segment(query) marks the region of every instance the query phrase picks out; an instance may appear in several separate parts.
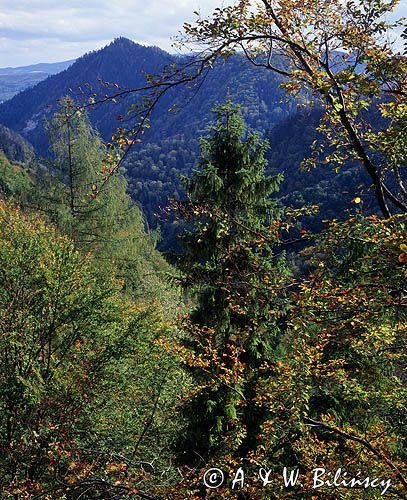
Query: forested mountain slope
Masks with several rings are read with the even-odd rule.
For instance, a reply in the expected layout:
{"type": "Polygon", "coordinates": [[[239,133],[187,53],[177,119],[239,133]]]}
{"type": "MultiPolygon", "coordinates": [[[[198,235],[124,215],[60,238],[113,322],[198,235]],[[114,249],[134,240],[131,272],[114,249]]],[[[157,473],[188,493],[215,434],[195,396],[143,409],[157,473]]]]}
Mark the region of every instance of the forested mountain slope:
{"type": "MultiPolygon", "coordinates": [[[[269,139],[271,147],[266,156],[270,162],[269,169],[273,172],[286,172],[279,196],[287,203],[297,205],[314,200],[322,205],[322,219],[340,215],[358,191],[355,186],[363,185],[365,180],[354,168],[336,177],[330,165],[305,173],[299,173],[300,162],[309,154],[309,147],[317,136],[315,129],[320,116],[320,110],[297,109],[298,102],[288,97],[280,87],[281,77],[253,66],[237,55],[228,59],[217,62],[198,90],[189,90],[185,87],[178,87],[167,93],[153,112],[150,129],[145,133],[142,143],[134,146],[125,164],[131,195],[142,207],[149,225],[154,228],[157,224],[156,214],[167,204],[169,197],[183,197],[183,189],[179,179],[180,174],[189,175],[196,163],[199,148],[197,138],[206,134],[206,129],[211,117],[210,111],[213,105],[224,101],[227,94],[240,106],[246,122],[264,137],[269,139]]],[[[39,154],[49,155],[49,142],[44,129],[44,121],[50,118],[57,107],[57,100],[68,94],[78,101],[85,101],[94,93],[110,93],[114,83],[123,88],[138,88],[146,85],[146,74],[157,74],[170,64],[181,63],[180,58],[153,47],[144,47],[124,38],[119,38],[103,49],[85,55],[64,71],[21,93],[11,100],[0,105],[0,122],[20,133],[32,143],[39,154]],[[110,83],[106,88],[101,81],[110,83]]],[[[110,102],[88,110],[91,122],[99,131],[104,139],[109,140],[117,126],[127,126],[126,111],[137,98],[131,95],[115,104],[110,102]],[[122,115],[124,120],[116,120],[122,115]]],[[[163,232],[163,248],[172,247],[175,228],[167,225],[163,232]]]]}
{"type": "Polygon", "coordinates": [[[0,124],[0,149],[9,160],[19,162],[26,162],[34,156],[34,151],[32,145],[20,135],[8,128],[0,124]]]}
{"type": "MultiPolygon", "coordinates": [[[[24,135],[42,154],[47,151],[47,141],[42,127],[44,118],[49,117],[57,104],[57,100],[68,93],[78,100],[83,100],[82,91],[86,91],[86,83],[90,85],[95,92],[104,91],[100,81],[115,83],[124,88],[137,88],[146,84],[146,74],[159,73],[167,65],[180,62],[180,57],[169,54],[155,47],[144,47],[124,38],[118,38],[104,49],[86,54],[64,71],[51,77],[32,88],[27,90],[0,106],[0,122],[24,135]]],[[[283,91],[278,88],[279,79],[248,65],[238,56],[217,64],[197,93],[190,92],[185,88],[176,88],[157,108],[152,119],[152,128],[148,139],[153,139],[185,134],[189,137],[196,137],[196,133],[204,129],[210,117],[210,110],[214,103],[225,99],[227,92],[230,91],[231,97],[242,105],[244,114],[250,125],[262,130],[269,128],[291,112],[294,108],[293,104],[286,101],[283,91]],[[179,111],[175,113],[168,113],[168,108],[174,104],[178,106],[179,111]]],[[[118,124],[115,116],[126,110],[126,106],[135,100],[130,99],[115,106],[105,105],[90,111],[91,120],[105,138],[109,137],[118,124]]]]}

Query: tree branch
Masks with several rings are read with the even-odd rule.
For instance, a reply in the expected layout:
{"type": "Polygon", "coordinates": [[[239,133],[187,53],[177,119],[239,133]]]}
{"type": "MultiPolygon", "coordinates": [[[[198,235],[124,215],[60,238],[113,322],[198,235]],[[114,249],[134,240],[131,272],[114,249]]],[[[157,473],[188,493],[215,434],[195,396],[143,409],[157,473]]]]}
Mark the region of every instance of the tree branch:
{"type": "Polygon", "coordinates": [[[314,420],[306,416],[304,419],[305,424],[310,426],[317,427],[321,427],[340,436],[358,443],[362,445],[376,456],[390,468],[391,468],[406,489],[407,489],[407,481],[397,466],[389,459],[384,455],[368,441],[358,436],[353,435],[334,427],[319,421],[314,420]]]}

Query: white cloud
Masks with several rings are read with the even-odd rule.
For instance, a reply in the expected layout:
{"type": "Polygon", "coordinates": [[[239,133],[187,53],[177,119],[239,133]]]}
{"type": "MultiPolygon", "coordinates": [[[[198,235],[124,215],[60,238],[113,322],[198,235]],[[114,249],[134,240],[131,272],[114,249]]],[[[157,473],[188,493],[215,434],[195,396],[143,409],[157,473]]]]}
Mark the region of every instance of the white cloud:
{"type": "Polygon", "coordinates": [[[87,51],[96,49],[101,47],[116,37],[125,36],[137,42],[159,46],[167,50],[171,50],[171,39],[182,27],[183,22],[193,20],[193,12],[199,9],[206,14],[210,14],[219,4],[219,0],[75,0],[62,2],[55,0],[0,0],[0,67],[25,65],[40,62],[54,62],[77,57],[87,51]]]}

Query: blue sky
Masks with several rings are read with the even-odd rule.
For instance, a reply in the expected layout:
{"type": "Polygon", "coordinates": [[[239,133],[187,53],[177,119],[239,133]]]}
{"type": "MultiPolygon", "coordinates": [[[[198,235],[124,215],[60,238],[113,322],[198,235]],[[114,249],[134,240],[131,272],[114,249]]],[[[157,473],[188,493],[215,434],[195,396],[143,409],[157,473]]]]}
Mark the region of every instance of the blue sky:
{"type": "MultiPolygon", "coordinates": [[[[55,62],[75,58],[88,51],[103,47],[116,37],[125,36],[137,42],[148,45],[157,45],[168,51],[171,47],[171,39],[182,27],[183,22],[195,20],[194,11],[199,9],[203,15],[207,15],[222,4],[221,0],[72,0],[68,1],[54,0],[0,0],[0,67],[25,65],[42,62],[55,62]]],[[[407,0],[401,0],[397,13],[398,17],[407,16],[407,0]]],[[[231,4],[233,0],[224,0],[223,4],[231,4]]]]}

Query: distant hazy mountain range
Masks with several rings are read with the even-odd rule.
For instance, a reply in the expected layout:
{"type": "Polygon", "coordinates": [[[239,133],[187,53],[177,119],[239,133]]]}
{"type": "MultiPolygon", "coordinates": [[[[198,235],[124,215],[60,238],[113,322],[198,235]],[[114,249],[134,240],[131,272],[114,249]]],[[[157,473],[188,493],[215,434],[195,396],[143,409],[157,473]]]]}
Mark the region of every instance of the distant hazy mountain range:
{"type": "Polygon", "coordinates": [[[41,63],[27,66],[17,67],[12,67],[0,68],[0,102],[3,102],[13,97],[19,92],[38,83],[51,75],[57,74],[65,69],[75,62],[75,60],[53,63],[41,63]]]}

